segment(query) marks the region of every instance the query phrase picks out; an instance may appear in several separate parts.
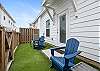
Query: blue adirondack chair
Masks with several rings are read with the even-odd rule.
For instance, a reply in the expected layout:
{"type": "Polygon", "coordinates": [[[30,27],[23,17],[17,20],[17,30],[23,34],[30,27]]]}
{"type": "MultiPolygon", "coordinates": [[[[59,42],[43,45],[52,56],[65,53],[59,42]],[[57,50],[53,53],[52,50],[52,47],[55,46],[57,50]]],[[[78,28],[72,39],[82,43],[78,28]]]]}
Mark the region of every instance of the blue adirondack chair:
{"type": "Polygon", "coordinates": [[[33,40],[33,44],[34,48],[39,49],[43,49],[45,44],[44,36],[42,36],[37,40],[33,40]]]}
{"type": "Polygon", "coordinates": [[[76,50],[78,50],[79,42],[79,41],[74,38],[71,38],[67,40],[67,42],[66,47],[52,48],[51,47],[51,52],[52,56],[50,57],[51,63],[52,61],[52,66],[50,67],[54,67],[59,71],[69,71],[72,66],[74,66],[74,60],[76,56],[81,52],[76,50]],[[54,50],[61,49],[62,49],[65,48],[65,50],[64,57],[58,57],[54,56],[54,50]]]}

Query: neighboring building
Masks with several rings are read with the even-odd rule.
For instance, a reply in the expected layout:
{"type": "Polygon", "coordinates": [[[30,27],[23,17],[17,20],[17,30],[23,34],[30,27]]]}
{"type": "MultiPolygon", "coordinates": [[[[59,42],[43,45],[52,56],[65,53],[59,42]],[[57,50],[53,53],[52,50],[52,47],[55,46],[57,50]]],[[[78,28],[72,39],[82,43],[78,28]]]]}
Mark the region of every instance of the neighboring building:
{"type": "Polygon", "coordinates": [[[36,20],[39,19],[40,19],[40,22],[37,24],[41,25],[39,26],[40,32],[40,36],[43,35],[45,35],[47,41],[49,41],[49,42],[54,44],[58,46],[65,46],[66,42],[68,38],[73,38],[73,37],[79,40],[80,42],[79,50],[84,51],[80,55],[90,59],[100,63],[100,0],[44,0],[43,5],[45,8],[44,13],[43,11],[36,20]],[[49,34],[46,34],[46,30],[47,32],[49,34]],[[50,35],[49,33],[50,30],[50,35]],[[52,11],[54,12],[51,12],[52,11]]]}
{"type": "MultiPolygon", "coordinates": [[[[46,42],[49,42],[53,44],[55,42],[56,44],[56,41],[52,41],[55,39],[52,38],[53,34],[53,31],[52,26],[54,25],[47,12],[46,9],[43,9],[40,14],[35,21],[33,25],[37,26],[37,27],[39,30],[39,36],[43,36],[44,34],[46,42]]],[[[49,10],[53,17],[53,10],[49,9],[49,10]]]]}
{"type": "Polygon", "coordinates": [[[37,29],[39,29],[39,19],[38,19],[33,23],[32,24],[32,28],[37,29]]]}
{"type": "Polygon", "coordinates": [[[4,27],[5,27],[6,31],[10,31],[15,30],[15,23],[14,25],[15,21],[9,14],[1,4],[0,2],[0,25],[4,27]]]}

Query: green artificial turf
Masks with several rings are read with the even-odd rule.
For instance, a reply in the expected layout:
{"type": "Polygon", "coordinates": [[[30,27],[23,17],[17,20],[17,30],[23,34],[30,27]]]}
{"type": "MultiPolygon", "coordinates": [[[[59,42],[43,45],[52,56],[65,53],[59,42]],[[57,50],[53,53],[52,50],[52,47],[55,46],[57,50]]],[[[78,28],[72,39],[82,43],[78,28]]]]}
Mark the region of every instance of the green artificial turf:
{"type": "Polygon", "coordinates": [[[42,54],[41,51],[33,49],[30,45],[31,44],[22,44],[20,45],[19,45],[18,49],[17,49],[15,54],[15,58],[14,62],[13,62],[11,67],[9,71],[55,71],[55,69],[51,69],[50,66],[50,64],[49,59],[42,54]]]}

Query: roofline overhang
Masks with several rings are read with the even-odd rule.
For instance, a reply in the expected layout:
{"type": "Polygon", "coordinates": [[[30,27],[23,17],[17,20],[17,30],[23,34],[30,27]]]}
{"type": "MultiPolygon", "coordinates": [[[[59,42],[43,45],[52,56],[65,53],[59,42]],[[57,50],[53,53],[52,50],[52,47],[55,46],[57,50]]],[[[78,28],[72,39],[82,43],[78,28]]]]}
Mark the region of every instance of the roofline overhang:
{"type": "Polygon", "coordinates": [[[42,4],[42,6],[45,6],[47,1],[48,0],[44,0],[42,4]]]}
{"type": "MultiPolygon", "coordinates": [[[[74,11],[77,12],[77,5],[76,0],[71,0],[73,4],[74,8],[74,11]]],[[[44,0],[42,4],[42,6],[47,7],[45,6],[49,7],[51,7],[46,5],[47,3],[48,5],[48,0],[44,0]]]]}

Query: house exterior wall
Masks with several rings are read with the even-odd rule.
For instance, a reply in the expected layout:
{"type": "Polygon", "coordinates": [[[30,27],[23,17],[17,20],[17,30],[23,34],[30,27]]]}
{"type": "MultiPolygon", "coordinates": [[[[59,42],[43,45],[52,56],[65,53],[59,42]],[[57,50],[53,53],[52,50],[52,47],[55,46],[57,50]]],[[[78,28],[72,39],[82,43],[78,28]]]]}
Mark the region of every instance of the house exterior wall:
{"type": "Polygon", "coordinates": [[[39,20],[41,19],[38,18],[33,25],[34,25],[33,28],[39,29],[40,27],[39,28],[40,22],[39,20]]]}
{"type": "Polygon", "coordinates": [[[7,32],[8,31],[12,31],[10,30],[14,29],[14,23],[10,17],[0,8],[0,21],[1,23],[0,24],[5,27],[6,27],[7,32]],[[5,19],[4,21],[4,17],[5,15],[5,19]],[[10,20],[10,24],[9,22],[10,20]]]}
{"type": "MultiPolygon", "coordinates": [[[[100,13],[100,0],[75,0],[76,2],[76,8],[77,12],[75,12],[74,4],[73,4],[72,0],[54,0],[54,3],[50,6],[55,9],[55,13],[53,16],[53,12],[52,10],[51,14],[53,17],[53,21],[54,19],[53,23],[50,19],[50,37],[47,37],[46,36],[46,21],[51,18],[49,16],[47,13],[48,12],[43,13],[39,18],[40,26],[39,25],[40,32],[39,36],[42,36],[44,34],[45,38],[46,37],[46,41],[53,44],[57,46],[61,46],[58,44],[60,44],[59,37],[60,39],[59,32],[60,29],[58,28],[60,27],[59,24],[59,15],[64,12],[66,12],[67,18],[67,27],[66,32],[67,34],[66,39],[71,38],[75,38],[79,40],[80,41],[79,50],[83,51],[80,55],[84,56],[85,57],[95,61],[100,62],[100,15],[99,17],[100,13]]],[[[65,45],[64,43],[63,47],[65,45]]]]}
{"type": "MultiPolygon", "coordinates": [[[[100,26],[100,15],[99,17],[100,13],[100,0],[77,0],[77,12],[78,18],[74,18],[76,17],[72,15],[70,17],[71,21],[70,26],[70,37],[74,37],[78,39],[80,42],[80,47],[79,49],[83,51],[84,51],[81,55],[89,58],[98,62],[100,62],[100,28],[99,30],[100,26]]],[[[73,13],[72,11],[71,15],[73,13]]]]}
{"type": "Polygon", "coordinates": [[[61,0],[58,0],[55,2],[55,4],[54,3],[55,15],[54,15],[54,19],[56,20],[54,21],[55,27],[52,28],[55,29],[54,34],[57,34],[53,36],[56,38],[57,41],[57,44],[56,44],[57,46],[65,46],[65,44],[60,43],[60,25],[59,25],[59,16],[60,16],[60,14],[62,14],[64,12],[66,13],[66,22],[67,24],[66,24],[66,41],[67,41],[67,39],[69,38],[69,21],[70,19],[69,19],[69,10],[74,10],[73,7],[71,0],[68,0],[66,1],[66,0],[63,0],[61,1],[61,0]],[[56,36],[56,37],[55,36],[56,36]]]}
{"type": "MultiPolygon", "coordinates": [[[[39,36],[40,36],[44,35],[45,37],[46,42],[47,42],[51,43],[55,45],[56,43],[56,39],[55,41],[54,35],[56,38],[54,31],[55,28],[53,27],[56,25],[54,25],[52,20],[51,20],[47,12],[45,12],[39,17],[39,21],[37,21],[41,24],[38,26],[40,26],[39,30],[40,28],[39,33],[40,33],[39,36]],[[49,20],[50,19],[50,37],[46,37],[46,21],[49,20]]],[[[50,14],[53,16],[53,10],[49,9],[50,14]]]]}
{"type": "MultiPolygon", "coordinates": [[[[100,0],[76,0],[77,8],[77,12],[74,11],[74,9],[73,4],[71,0],[62,0],[64,1],[57,0],[55,3],[54,7],[56,12],[55,19],[55,23],[57,26],[58,27],[59,27],[58,22],[60,21],[56,20],[59,18],[57,18],[59,14],[66,10],[67,10],[70,12],[68,13],[69,17],[69,23],[68,21],[69,26],[67,27],[70,27],[66,30],[70,30],[66,32],[68,36],[67,38],[71,38],[73,37],[79,40],[80,42],[79,50],[84,51],[80,54],[83,56],[96,61],[99,62],[100,62],[100,15],[99,17],[100,13],[100,0]],[[75,17],[77,14],[78,18],[75,17]]],[[[56,33],[58,31],[59,33],[59,28],[55,28],[57,29],[56,33]]],[[[57,40],[60,37],[57,35],[55,36],[58,36],[57,40]]],[[[59,40],[58,41],[59,43],[59,40]]]]}

